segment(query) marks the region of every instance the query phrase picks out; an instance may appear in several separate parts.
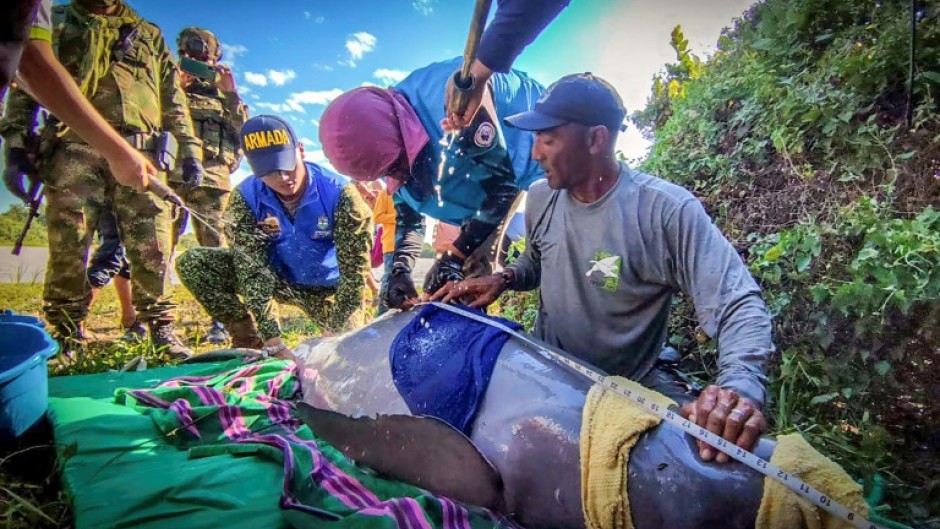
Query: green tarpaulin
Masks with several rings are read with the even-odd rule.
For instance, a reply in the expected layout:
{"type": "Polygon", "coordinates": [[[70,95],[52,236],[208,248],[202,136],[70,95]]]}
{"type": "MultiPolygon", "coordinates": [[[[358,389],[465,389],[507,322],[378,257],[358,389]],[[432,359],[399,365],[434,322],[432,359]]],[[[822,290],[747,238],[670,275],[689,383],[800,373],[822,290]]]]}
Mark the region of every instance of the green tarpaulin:
{"type": "Polygon", "coordinates": [[[468,509],[405,484],[379,479],[371,470],[359,468],[285,413],[282,398],[296,391],[289,363],[271,362],[249,368],[239,360],[228,363],[172,367],[132,373],[61,377],[50,379],[50,416],[61,465],[64,488],[72,500],[76,529],[107,528],[193,529],[200,528],[255,529],[334,527],[426,529],[480,529],[506,523],[478,509],[468,509]],[[154,387],[173,377],[175,382],[154,387]]]}

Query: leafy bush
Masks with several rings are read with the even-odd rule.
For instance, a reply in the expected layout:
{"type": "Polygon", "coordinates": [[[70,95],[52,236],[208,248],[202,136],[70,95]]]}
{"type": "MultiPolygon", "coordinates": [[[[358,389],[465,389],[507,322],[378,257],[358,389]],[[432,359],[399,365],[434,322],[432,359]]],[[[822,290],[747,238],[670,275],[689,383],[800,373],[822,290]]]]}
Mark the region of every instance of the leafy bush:
{"type": "MultiPolygon", "coordinates": [[[[940,513],[940,406],[940,362],[936,356],[940,335],[940,97],[940,5],[925,3],[918,13],[912,98],[907,97],[912,14],[907,2],[815,0],[767,0],[752,7],[718,38],[718,50],[705,60],[693,55],[679,27],[670,36],[677,60],[654,79],[648,105],[633,115],[635,124],[654,142],[642,169],[694,190],[745,260],[762,287],[773,318],[777,352],[769,368],[771,397],[767,405],[775,433],[798,431],[869,485],[877,474],[887,479],[887,496],[878,513],[912,523],[940,524],[930,513],[940,513]]],[[[707,384],[717,376],[715,343],[702,343],[691,304],[680,295],[674,303],[669,342],[684,354],[684,369],[707,384]]],[[[537,315],[537,297],[517,294],[503,299],[504,314],[522,320],[537,315]]]]}
{"type": "MultiPolygon", "coordinates": [[[[28,214],[28,209],[18,203],[10,206],[6,212],[0,215],[0,246],[12,246],[22,231],[24,225],[28,214]]],[[[48,241],[44,213],[45,207],[43,206],[38,217],[34,219],[30,229],[24,241],[24,246],[48,246],[48,241]]]]}

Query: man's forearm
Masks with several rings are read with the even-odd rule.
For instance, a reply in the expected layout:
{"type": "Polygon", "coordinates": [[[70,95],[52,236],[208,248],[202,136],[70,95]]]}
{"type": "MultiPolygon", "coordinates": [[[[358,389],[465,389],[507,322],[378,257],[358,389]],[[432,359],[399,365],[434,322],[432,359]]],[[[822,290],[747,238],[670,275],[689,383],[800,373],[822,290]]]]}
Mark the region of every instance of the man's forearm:
{"type": "Polygon", "coordinates": [[[340,275],[335,297],[335,304],[330,321],[331,331],[338,331],[355,328],[364,324],[365,295],[367,279],[371,277],[370,257],[371,253],[373,228],[371,218],[371,212],[358,191],[352,185],[347,185],[343,189],[335,214],[336,221],[334,230],[337,259],[340,275]]]}
{"type": "Polygon", "coordinates": [[[771,322],[761,297],[755,293],[744,297],[730,307],[724,321],[719,326],[718,341],[719,357],[718,361],[719,373],[716,384],[722,387],[732,389],[763,407],[765,401],[767,380],[764,368],[773,350],[771,322]]]}
{"type": "Polygon", "coordinates": [[[532,43],[539,34],[568,4],[570,0],[500,0],[492,21],[487,27],[482,37],[478,53],[479,60],[490,69],[497,72],[508,73],[515,60],[525,47],[532,43]]]}
{"type": "Polygon", "coordinates": [[[393,262],[406,265],[409,269],[413,269],[416,259],[421,253],[425,232],[425,224],[422,216],[406,205],[395,203],[396,215],[396,235],[393,262]]]}
{"type": "Polygon", "coordinates": [[[513,274],[512,281],[508,288],[518,291],[525,291],[532,290],[538,287],[540,283],[540,262],[527,253],[523,253],[514,263],[505,268],[513,274]]]}
{"type": "Polygon", "coordinates": [[[46,41],[31,40],[24,51],[19,70],[19,76],[24,82],[23,88],[28,92],[44,107],[62,122],[73,130],[85,141],[108,158],[127,154],[132,148],[107,122],[85,97],[69,73],[56,58],[50,44],[46,41]]]}

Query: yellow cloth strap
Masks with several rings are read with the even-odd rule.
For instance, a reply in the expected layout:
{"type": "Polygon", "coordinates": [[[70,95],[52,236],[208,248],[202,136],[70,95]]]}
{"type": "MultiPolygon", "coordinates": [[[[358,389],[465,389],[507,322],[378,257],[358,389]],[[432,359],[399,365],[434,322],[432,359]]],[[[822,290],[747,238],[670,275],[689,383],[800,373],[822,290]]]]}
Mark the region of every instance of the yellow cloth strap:
{"type": "MultiPolygon", "coordinates": [[[[630,450],[645,431],[658,425],[661,419],[623,396],[606,390],[597,384],[590,391],[584,408],[580,440],[581,494],[585,524],[588,529],[634,529],[627,491],[627,481],[630,450]]],[[[655,402],[665,409],[675,405],[674,401],[633,381],[620,377],[606,377],[651,401],[655,402]]]]}
{"type": "Polygon", "coordinates": [[[51,43],[52,41],[52,33],[48,28],[40,26],[32,26],[29,33],[29,40],[36,40],[45,41],[51,43]]]}
{"type": "MultiPolygon", "coordinates": [[[[853,511],[867,517],[869,510],[862,493],[862,489],[841,467],[818,452],[800,434],[791,434],[777,437],[777,444],[770,462],[814,487],[853,511]]],[[[776,480],[765,477],[763,495],[755,527],[761,529],[851,529],[852,525],[828,514],[820,508],[800,497],[776,480]]]]}

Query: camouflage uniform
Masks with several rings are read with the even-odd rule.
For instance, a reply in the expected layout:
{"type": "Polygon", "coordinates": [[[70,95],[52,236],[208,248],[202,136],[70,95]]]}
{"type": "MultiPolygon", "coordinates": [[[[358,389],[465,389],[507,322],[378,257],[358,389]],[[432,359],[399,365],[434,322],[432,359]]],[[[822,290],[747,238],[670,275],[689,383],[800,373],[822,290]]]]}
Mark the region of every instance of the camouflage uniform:
{"type": "MultiPolygon", "coordinates": [[[[212,224],[211,230],[198,220],[191,220],[199,245],[219,248],[223,244],[223,227],[222,218],[230,193],[230,175],[238,166],[242,158],[242,153],[239,145],[238,132],[248,118],[247,108],[236,92],[230,93],[223,92],[208,81],[196,78],[185,90],[195,132],[203,143],[203,164],[205,175],[201,185],[194,189],[183,185],[179,171],[170,174],[170,183],[187,205],[212,224]]],[[[209,31],[197,28],[186,28],[179,34],[178,43],[181,55],[187,38],[196,37],[206,44],[209,55],[215,60],[221,59],[221,51],[216,37],[209,31]]],[[[186,218],[180,217],[174,227],[174,247],[185,226],[186,218]]]]}
{"type": "Polygon", "coordinates": [[[320,329],[335,332],[356,328],[364,324],[367,316],[366,275],[371,274],[370,259],[372,240],[372,223],[370,210],[354,186],[348,183],[343,189],[334,214],[335,221],[334,236],[340,276],[337,288],[319,288],[289,284],[279,277],[268,263],[267,250],[270,238],[259,228],[257,220],[239,191],[233,193],[225,215],[226,233],[231,248],[192,248],[177,258],[176,268],[181,281],[213,318],[228,326],[253,316],[262,340],[280,336],[276,302],[300,306],[320,329]]]}
{"type": "MultiPolygon", "coordinates": [[[[47,268],[44,295],[46,319],[61,329],[86,318],[91,291],[86,274],[89,245],[102,210],[113,209],[133,272],[133,298],[141,321],[162,326],[173,321],[174,306],[169,297],[170,220],[167,206],[153,195],[116,184],[106,160],[72,131],[60,126],[44,128],[43,141],[45,153],[41,172],[44,181],[50,254],[47,268]]],[[[72,4],[54,7],[53,16],[56,50],[60,61],[72,75],[92,104],[110,124],[143,152],[152,153],[155,145],[154,132],[166,130],[175,136],[180,146],[179,158],[201,160],[200,142],[195,136],[174,61],[159,29],[141,18],[122,2],[117,2],[117,11],[112,15],[93,15],[76,0],[72,4]],[[123,53],[114,54],[121,32],[134,27],[139,28],[140,34],[123,53]]],[[[7,134],[25,134],[27,112],[15,115],[11,111],[5,118],[4,129],[7,134]]],[[[156,177],[164,182],[167,176],[160,172],[156,177]]]]}

